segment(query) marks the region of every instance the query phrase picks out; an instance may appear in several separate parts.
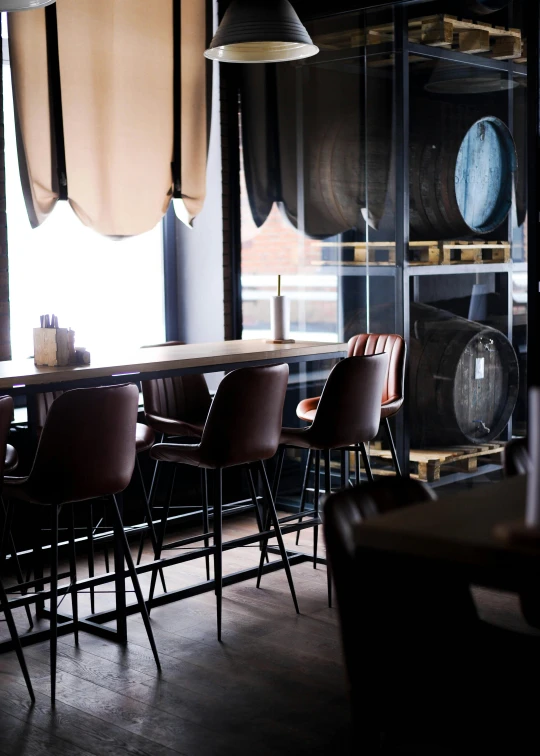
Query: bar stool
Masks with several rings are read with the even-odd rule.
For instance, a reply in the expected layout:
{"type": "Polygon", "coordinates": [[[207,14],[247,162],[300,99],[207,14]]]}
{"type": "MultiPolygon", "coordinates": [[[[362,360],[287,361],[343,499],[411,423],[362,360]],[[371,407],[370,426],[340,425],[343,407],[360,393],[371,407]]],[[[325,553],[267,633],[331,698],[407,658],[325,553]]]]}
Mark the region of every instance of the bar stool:
{"type": "MultiPolygon", "coordinates": [[[[11,638],[31,700],[34,702],[35,698],[24,655],[11,610],[6,592],[0,578],[0,609],[4,614],[11,638]]],[[[10,428],[14,406],[12,397],[0,397],[0,484],[4,479],[7,439],[10,428]]],[[[2,537],[2,541],[0,545],[0,557],[3,558],[4,552],[4,548],[8,527],[8,522],[6,517],[2,537]]],[[[12,552],[16,553],[12,544],[12,552]]],[[[20,582],[22,582],[22,576],[20,582]]]]}
{"type": "MultiPolygon", "coordinates": [[[[347,358],[336,364],[326,382],[312,424],[305,429],[282,428],[280,444],[309,450],[311,458],[315,459],[315,486],[313,520],[314,536],[313,547],[314,569],[317,565],[318,527],[321,522],[319,514],[320,470],[321,453],[324,457],[326,493],[331,493],[330,466],[330,451],[336,449],[344,450],[353,447],[360,449],[367,469],[370,465],[364,445],[375,437],[379,429],[381,401],[388,369],[388,353],[347,358]]],[[[305,503],[307,480],[306,472],[302,493],[301,512],[305,503]]],[[[331,606],[331,588],[330,573],[328,570],[328,595],[331,606]]],[[[259,582],[262,573],[259,569],[259,582]]],[[[264,548],[260,564],[264,557],[264,548]]]]}
{"type": "MultiPolygon", "coordinates": [[[[222,504],[222,470],[229,467],[246,466],[250,475],[250,487],[254,490],[253,473],[260,474],[266,498],[267,512],[267,521],[273,524],[274,530],[271,535],[260,533],[256,540],[264,541],[273,536],[277,538],[294,604],[298,613],[298,606],[290,566],[263,461],[273,457],[279,445],[283,410],[289,370],[287,364],[268,367],[244,368],[231,372],[220,383],[206,422],[200,443],[192,445],[167,443],[154,445],[150,455],[158,461],[195,466],[213,472],[214,514],[213,538],[214,542],[214,565],[218,639],[221,640],[222,613],[222,504]]],[[[156,559],[160,559],[165,530],[162,526],[156,559]]],[[[154,577],[150,592],[151,601],[155,585],[154,577]]]]}
{"type": "MultiPolygon", "coordinates": [[[[144,404],[145,422],[158,436],[160,443],[168,437],[191,438],[200,439],[212,401],[211,395],[204,375],[200,374],[177,376],[147,380],[141,382],[144,404]]],[[[149,509],[146,520],[153,523],[152,505],[160,476],[160,463],[156,461],[149,494],[149,509]]],[[[208,532],[208,504],[203,485],[202,511],[203,515],[203,528],[208,532]]],[[[171,341],[143,348],[183,346],[185,342],[177,341],[171,341]]],[[[144,532],[140,540],[137,564],[141,561],[145,538],[144,532]]],[[[209,579],[209,558],[206,558],[207,576],[209,579]]],[[[155,550],[155,536],[152,543],[155,550]]],[[[150,525],[151,531],[154,525],[150,525]]]]}
{"type": "MultiPolygon", "coordinates": [[[[145,519],[149,524],[149,530],[152,543],[155,544],[156,535],[151,516],[149,493],[147,491],[140,463],[139,455],[149,451],[155,441],[155,433],[148,425],[141,423],[136,423],[136,458],[137,478],[140,484],[144,505],[145,519]]],[[[38,393],[33,399],[34,405],[36,435],[40,437],[51,407],[54,401],[65,393],[62,391],[38,393]]],[[[89,577],[95,577],[95,561],[94,538],[97,526],[94,521],[93,505],[89,504],[87,514],[87,524],[86,529],[88,545],[88,563],[89,577]]],[[[92,586],[90,593],[91,612],[95,614],[95,591],[92,586]]],[[[106,572],[109,572],[109,558],[107,546],[104,546],[104,552],[106,572]]],[[[160,577],[164,591],[166,591],[166,584],[161,570],[160,577]]]]}
{"type": "Polygon", "coordinates": [[[126,488],[132,477],[136,459],[136,426],[138,407],[138,388],[131,383],[118,386],[73,390],[60,395],[51,405],[44,425],[32,470],[26,478],[4,478],[5,490],[9,500],[9,508],[13,508],[13,500],[17,500],[19,510],[31,505],[49,508],[51,520],[51,566],[50,613],[51,699],[54,705],[56,689],[58,572],[58,523],[59,513],[63,506],[70,506],[70,568],[71,582],[66,591],[72,596],[74,631],[77,644],[79,628],[73,519],[73,505],[105,497],[112,503],[115,537],[115,553],[120,561],[115,564],[118,620],[124,627],[125,611],[124,558],[127,565],[157,667],[161,668],[146,607],[124,529],[116,496],[126,488]]]}
{"type": "MultiPolygon", "coordinates": [[[[401,477],[401,471],[390,426],[389,419],[397,414],[403,405],[404,397],[404,385],[406,350],[405,340],[397,334],[358,334],[350,339],[348,343],[348,356],[365,356],[383,353],[389,354],[388,370],[382,397],[380,420],[385,430],[389,444],[393,462],[397,475],[401,477]]],[[[296,412],[298,417],[308,423],[313,423],[320,397],[303,399],[298,405],[296,412]]],[[[356,462],[357,484],[359,481],[359,465],[358,450],[356,450],[356,462]]]]}

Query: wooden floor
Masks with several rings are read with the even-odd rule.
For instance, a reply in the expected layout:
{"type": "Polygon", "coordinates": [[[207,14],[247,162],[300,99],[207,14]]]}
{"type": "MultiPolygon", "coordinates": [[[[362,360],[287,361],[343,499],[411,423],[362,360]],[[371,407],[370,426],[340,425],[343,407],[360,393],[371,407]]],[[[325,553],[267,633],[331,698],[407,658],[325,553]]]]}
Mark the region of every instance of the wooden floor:
{"type": "MultiPolygon", "coordinates": [[[[14,654],[0,655],[0,753],[9,756],[87,756],[164,756],[181,753],[191,756],[349,754],[349,712],[342,668],[336,611],[327,608],[326,569],[305,563],[292,568],[302,615],[295,614],[283,571],[265,576],[260,591],[253,580],[224,589],[223,643],[216,641],[215,598],[209,593],[152,611],[152,621],[163,669],[158,676],[142,622],[137,615],[128,620],[128,648],[82,633],[78,649],[71,635],[59,639],[57,709],[50,709],[48,643],[28,647],[25,652],[38,701],[32,707],[14,654]]],[[[526,631],[516,598],[477,589],[475,593],[481,616],[500,625],[526,631]]],[[[190,585],[205,578],[203,559],[167,569],[166,576],[170,590],[190,585]]],[[[389,754],[434,756],[455,754],[445,749],[444,732],[440,742],[427,747],[394,742],[389,754]]],[[[225,571],[231,572],[258,564],[257,546],[224,553],[225,571]]],[[[253,516],[248,514],[223,521],[226,539],[253,531],[253,516]]],[[[97,595],[97,610],[104,610],[115,604],[112,592],[97,595]]],[[[15,611],[21,634],[28,631],[24,611],[15,611]]],[[[311,531],[302,532],[300,549],[311,549],[311,531]]],[[[80,597],[82,614],[89,613],[89,597],[80,597]]],[[[81,554],[80,575],[86,575],[85,559],[81,554]]],[[[7,637],[5,623],[0,622],[0,638],[7,637]]],[[[70,613],[69,599],[61,610],[70,613]]],[[[148,590],[148,577],[144,575],[143,587],[148,590]]],[[[285,539],[292,548],[294,536],[285,539]]]]}
{"type": "MultiPolygon", "coordinates": [[[[47,754],[58,756],[117,756],[121,754],[156,756],[177,753],[193,756],[348,753],[348,711],[335,610],[327,609],[326,568],[303,564],[292,568],[302,615],[296,616],[283,571],[266,576],[259,591],[252,580],[224,590],[223,643],[216,640],[215,599],[211,593],[152,610],[152,622],[164,671],[158,676],[140,616],[128,620],[128,648],[82,633],[78,649],[71,635],[59,639],[57,706],[53,712],[50,705],[48,642],[26,648],[25,653],[38,700],[32,708],[14,654],[0,656],[0,753],[11,756],[47,754]]],[[[204,578],[204,560],[167,569],[166,578],[170,589],[192,584],[204,578]]],[[[252,547],[225,553],[225,570],[230,572],[257,564],[259,551],[252,547]]],[[[252,514],[224,521],[225,538],[253,531],[252,514]]],[[[109,593],[97,596],[97,610],[110,608],[115,598],[109,593]]],[[[23,610],[15,611],[21,634],[28,631],[23,610]]],[[[311,531],[303,531],[301,547],[311,547],[311,531]]],[[[89,612],[88,596],[80,596],[84,614],[89,612]]],[[[80,559],[81,574],[86,575],[85,558],[80,559]]],[[[0,635],[6,636],[5,622],[0,624],[0,635]]],[[[69,598],[61,609],[70,613],[69,598]]]]}

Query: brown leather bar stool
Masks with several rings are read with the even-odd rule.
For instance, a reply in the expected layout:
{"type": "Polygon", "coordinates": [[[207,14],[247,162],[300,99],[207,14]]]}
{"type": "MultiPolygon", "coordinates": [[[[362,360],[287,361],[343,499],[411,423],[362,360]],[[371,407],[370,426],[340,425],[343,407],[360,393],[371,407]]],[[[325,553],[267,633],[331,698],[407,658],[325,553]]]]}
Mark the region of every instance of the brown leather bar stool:
{"type": "MultiPolygon", "coordinates": [[[[314,537],[313,552],[315,569],[317,564],[318,532],[320,521],[319,510],[321,453],[324,457],[326,493],[331,493],[330,466],[330,450],[359,447],[367,470],[370,466],[364,445],[376,436],[380,422],[380,408],[388,367],[389,357],[387,353],[358,357],[349,357],[336,364],[326,382],[312,424],[304,429],[282,428],[280,444],[309,450],[315,461],[315,485],[313,519],[314,537]]],[[[330,572],[328,571],[329,604],[331,604],[331,589],[330,572]]],[[[301,503],[305,503],[306,476],[301,503]]]]}
{"type": "MultiPolygon", "coordinates": [[[[136,461],[137,475],[142,491],[146,522],[150,514],[150,502],[140,464],[139,455],[149,451],[155,441],[155,433],[150,427],[142,423],[136,423],[136,450],[137,454],[136,461]]],[[[54,401],[63,395],[63,391],[39,393],[33,397],[34,405],[36,432],[39,439],[51,407],[54,401]]],[[[95,577],[95,561],[94,538],[96,531],[100,526],[101,519],[96,526],[94,518],[93,504],[88,504],[86,533],[88,544],[88,561],[89,577],[95,577]]],[[[91,612],[95,614],[95,591],[92,586],[90,593],[91,612]]],[[[109,572],[109,554],[107,546],[104,545],[104,554],[106,571],[109,572]]],[[[156,538],[155,530],[150,516],[150,536],[153,544],[155,544],[156,538]]],[[[166,591],[166,585],[162,571],[160,577],[164,591],[166,591]]]]}
{"type": "MultiPolygon", "coordinates": [[[[222,505],[222,470],[230,467],[245,466],[251,474],[260,473],[266,498],[268,520],[275,527],[272,535],[277,538],[296,612],[298,608],[292,576],[274,503],[263,462],[275,455],[279,444],[283,410],[289,371],[287,364],[269,367],[245,368],[231,372],[222,380],[215,397],[199,444],[192,445],[167,443],[154,446],[150,454],[154,459],[165,462],[191,465],[213,472],[214,482],[214,525],[213,529],[215,589],[216,594],[218,639],[221,639],[222,611],[222,505]]],[[[164,535],[164,526],[160,534],[160,541],[156,559],[160,558],[164,535]]],[[[155,584],[154,577],[150,593],[151,601],[155,584]]],[[[265,541],[264,533],[257,540],[265,541]]]]}
{"type": "MultiPolygon", "coordinates": [[[[389,354],[388,369],[382,399],[380,420],[386,432],[394,465],[397,475],[401,476],[401,471],[390,426],[389,419],[397,414],[403,405],[404,397],[404,385],[406,350],[405,340],[397,334],[358,334],[350,339],[348,343],[348,356],[365,356],[382,353],[389,354]]],[[[299,403],[296,411],[299,418],[309,423],[313,422],[317,409],[320,397],[305,399],[299,403]]],[[[358,449],[356,455],[356,478],[358,483],[360,479],[358,449]]]]}
{"type": "MultiPolygon", "coordinates": [[[[158,436],[160,442],[171,437],[200,439],[212,401],[211,395],[204,375],[200,374],[177,376],[147,380],[141,382],[144,404],[145,422],[158,436]]],[[[149,512],[146,519],[153,523],[152,507],[158,484],[161,465],[156,461],[149,494],[149,512]]],[[[207,533],[209,529],[208,507],[203,478],[202,516],[203,520],[203,528],[207,533]]],[[[171,341],[151,346],[155,347],[183,346],[185,342],[177,341],[171,341]]],[[[144,532],[140,540],[137,564],[141,561],[145,537],[144,532]]],[[[209,579],[209,558],[206,558],[207,576],[209,579]]],[[[155,540],[152,544],[155,550],[155,540]]]]}
{"type": "MultiPolygon", "coordinates": [[[[14,648],[15,649],[31,700],[35,702],[35,698],[22,648],[10,607],[7,595],[2,582],[0,578],[0,609],[4,614],[14,648]]],[[[13,415],[13,401],[11,397],[0,397],[0,484],[4,479],[7,439],[13,415]]],[[[4,557],[4,546],[8,524],[6,519],[1,545],[0,543],[0,558],[4,557]]],[[[12,552],[16,553],[12,544],[12,552]]],[[[22,576],[20,582],[22,582],[22,576]]]]}
{"type": "Polygon", "coordinates": [[[67,590],[72,598],[75,639],[78,644],[78,614],[76,564],[73,519],[73,505],[99,498],[107,498],[112,503],[115,537],[115,551],[120,561],[115,564],[119,639],[125,640],[125,609],[124,558],[127,565],[155,660],[159,670],[159,659],[146,607],[124,529],[116,495],[124,491],[131,479],[136,461],[136,430],[138,407],[138,388],[131,383],[118,386],[72,390],[61,395],[52,404],[46,418],[33,466],[29,476],[22,478],[5,478],[5,490],[10,509],[16,499],[18,509],[32,505],[49,508],[51,518],[51,565],[50,612],[51,698],[54,704],[56,687],[58,572],[58,515],[63,506],[70,507],[70,565],[71,583],[67,590]]]}

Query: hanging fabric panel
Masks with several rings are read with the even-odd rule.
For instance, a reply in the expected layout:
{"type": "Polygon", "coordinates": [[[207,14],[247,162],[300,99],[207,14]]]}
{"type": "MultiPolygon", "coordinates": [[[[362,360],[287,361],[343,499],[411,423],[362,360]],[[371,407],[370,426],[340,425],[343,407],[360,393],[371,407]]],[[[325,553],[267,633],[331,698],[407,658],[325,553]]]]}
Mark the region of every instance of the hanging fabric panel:
{"type": "MultiPolygon", "coordinates": [[[[173,191],[174,93],[174,43],[173,12],[175,0],[68,0],[57,0],[56,11],[68,199],[73,209],[83,223],[102,234],[117,237],[137,235],[152,229],[166,213],[173,191]]],[[[207,152],[207,70],[203,54],[207,38],[206,4],[204,0],[182,0],[181,69],[181,191],[190,219],[199,212],[204,202],[207,152]]],[[[13,66],[17,106],[21,89],[28,95],[29,113],[24,121],[18,108],[21,136],[33,185],[33,207],[29,208],[41,223],[47,214],[37,212],[34,160],[45,162],[44,137],[36,144],[37,124],[47,127],[50,146],[50,120],[46,111],[32,109],[33,81],[18,84],[21,76],[27,76],[28,61],[23,58],[13,66]]],[[[27,26],[38,25],[37,16],[46,16],[42,10],[13,15],[17,23],[11,26],[12,46],[28,49],[27,26]]],[[[35,32],[41,44],[41,69],[47,69],[47,53],[43,43],[45,28],[42,22],[41,35],[35,32]]]]}
{"type": "Polygon", "coordinates": [[[36,227],[43,223],[54,208],[59,197],[56,160],[52,134],[49,95],[45,9],[28,12],[9,13],[9,45],[17,131],[18,158],[23,191],[31,225],[36,227]]]}

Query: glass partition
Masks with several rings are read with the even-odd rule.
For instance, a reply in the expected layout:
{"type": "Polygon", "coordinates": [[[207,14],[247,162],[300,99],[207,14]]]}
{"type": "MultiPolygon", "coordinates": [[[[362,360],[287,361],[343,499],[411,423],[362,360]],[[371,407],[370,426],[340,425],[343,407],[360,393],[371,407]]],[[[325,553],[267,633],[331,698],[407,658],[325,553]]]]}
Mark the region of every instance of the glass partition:
{"type": "MultiPolygon", "coordinates": [[[[526,57],[520,25],[521,3],[513,3],[488,17],[448,16],[443,2],[425,2],[357,12],[304,20],[321,53],[301,63],[254,67],[242,72],[241,101],[242,147],[242,285],[244,338],[269,336],[269,298],[281,273],[292,305],[292,338],[343,342],[358,333],[399,333],[408,345],[406,404],[391,422],[403,468],[433,485],[482,482],[499,476],[504,442],[525,430],[527,331],[526,138],[527,92],[526,57]]],[[[295,375],[296,389],[289,399],[287,421],[294,424],[296,400],[319,392],[330,365],[317,365],[295,375]]],[[[385,437],[370,444],[370,460],[379,475],[394,474],[385,437]]]]}

